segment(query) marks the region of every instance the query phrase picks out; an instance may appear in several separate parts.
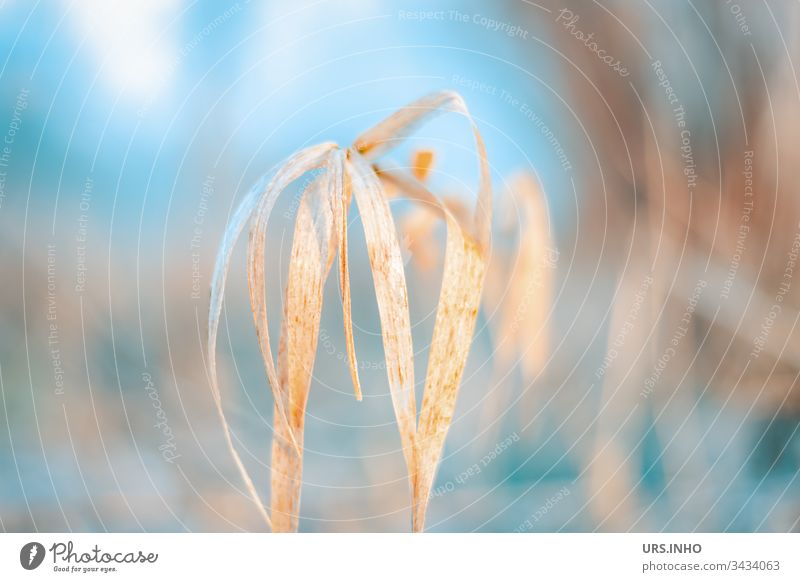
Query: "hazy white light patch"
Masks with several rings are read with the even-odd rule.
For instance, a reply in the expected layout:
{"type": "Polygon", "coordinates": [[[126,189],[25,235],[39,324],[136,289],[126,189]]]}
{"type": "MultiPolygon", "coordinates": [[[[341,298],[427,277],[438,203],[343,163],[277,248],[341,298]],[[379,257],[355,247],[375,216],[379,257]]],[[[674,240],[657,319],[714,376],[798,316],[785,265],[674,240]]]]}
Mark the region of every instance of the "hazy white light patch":
{"type": "Polygon", "coordinates": [[[103,70],[104,78],[132,97],[152,96],[159,92],[173,75],[177,49],[174,35],[164,29],[176,14],[178,0],[139,0],[135,2],[111,2],[107,0],[83,0],[74,4],[71,12],[81,38],[86,37],[94,51],[99,65],[108,59],[103,70]]]}

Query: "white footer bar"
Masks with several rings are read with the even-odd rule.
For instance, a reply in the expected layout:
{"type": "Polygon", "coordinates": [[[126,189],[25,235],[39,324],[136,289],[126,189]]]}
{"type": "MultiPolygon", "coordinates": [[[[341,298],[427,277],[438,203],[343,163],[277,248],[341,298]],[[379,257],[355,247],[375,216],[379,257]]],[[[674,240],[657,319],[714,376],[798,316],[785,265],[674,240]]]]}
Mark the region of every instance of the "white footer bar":
{"type": "Polygon", "coordinates": [[[335,534],[274,535],[268,534],[34,534],[0,534],[0,580],[176,580],[175,576],[229,582],[249,580],[357,581],[366,580],[485,580],[685,580],[800,581],[800,537],[796,534],[335,534]]]}

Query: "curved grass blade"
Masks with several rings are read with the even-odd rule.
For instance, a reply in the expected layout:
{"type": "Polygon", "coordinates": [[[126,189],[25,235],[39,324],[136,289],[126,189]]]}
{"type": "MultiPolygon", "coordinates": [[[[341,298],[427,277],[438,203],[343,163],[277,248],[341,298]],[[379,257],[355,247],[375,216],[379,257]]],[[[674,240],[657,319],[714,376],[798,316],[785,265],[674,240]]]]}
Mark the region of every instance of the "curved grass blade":
{"type": "Polygon", "coordinates": [[[228,271],[234,247],[246,223],[253,213],[259,197],[267,182],[266,175],[250,190],[235,212],[226,230],[218,253],[212,278],[209,311],[207,352],[211,389],[217,414],[222,424],[226,443],[249,494],[255,503],[260,514],[269,527],[273,526],[263,503],[233,443],[231,430],[225,416],[219,387],[216,360],[216,349],[218,330],[228,271]]]}
{"type": "Polygon", "coordinates": [[[445,264],[430,354],[422,406],[416,434],[414,466],[408,465],[412,479],[412,531],[422,532],[431,488],[443,447],[445,437],[451,423],[459,386],[472,338],[484,280],[490,245],[492,208],[490,171],[483,139],[461,96],[454,92],[442,91],[422,98],[401,109],[359,136],[354,147],[367,159],[373,160],[395,147],[421,124],[446,111],[456,112],[465,116],[471,125],[478,159],[479,183],[476,206],[471,220],[458,216],[414,178],[389,180],[400,189],[418,200],[434,204],[444,214],[447,226],[445,264]]]}
{"type": "Polygon", "coordinates": [[[330,192],[342,170],[336,171],[335,166],[341,166],[342,159],[333,152],[328,172],[314,180],[302,196],[298,209],[293,240],[286,292],[285,313],[282,328],[278,366],[282,392],[288,404],[287,416],[288,426],[276,413],[275,432],[272,445],[271,512],[274,532],[295,532],[298,528],[303,456],[304,421],[317,347],[325,281],[335,252],[335,234],[330,192]],[[292,434],[299,446],[293,447],[291,441],[292,434]]]}
{"type": "MultiPolygon", "coordinates": [[[[251,306],[259,344],[268,378],[279,414],[280,420],[288,425],[286,395],[280,391],[281,386],[275,366],[270,343],[266,302],[264,258],[267,222],[278,196],[290,184],[304,174],[327,164],[330,154],[337,146],[332,143],[325,143],[307,148],[290,157],[278,171],[260,198],[254,210],[250,230],[247,259],[248,282],[251,306]]],[[[292,433],[291,440],[300,455],[300,447],[292,433]]]]}
{"type": "Polygon", "coordinates": [[[427,376],[417,435],[418,452],[412,524],[413,531],[422,531],[433,480],[442,451],[445,438],[451,424],[459,387],[471,343],[481,296],[486,263],[479,245],[463,232],[455,220],[448,213],[445,264],[433,336],[431,343],[427,376]]]}
{"type": "MultiPolygon", "coordinates": [[[[265,175],[248,193],[233,215],[226,229],[217,257],[211,283],[208,330],[208,342],[207,346],[211,389],[216,411],[222,425],[226,443],[249,494],[255,503],[260,515],[271,528],[271,520],[250,476],[233,443],[232,433],[224,412],[219,384],[216,359],[216,348],[219,324],[227,277],[234,248],[247,222],[253,215],[262,199],[275,188],[277,176],[270,181],[265,175]]],[[[309,155],[312,159],[331,150],[334,144],[322,144],[293,156],[289,161],[294,166],[301,162],[305,163],[309,155]]],[[[277,395],[278,385],[270,381],[273,394],[277,395]]],[[[292,435],[292,443],[297,449],[297,444],[292,435]]],[[[280,406],[280,410],[283,417],[284,407],[280,406]]]]}
{"type": "Polygon", "coordinates": [[[483,253],[488,250],[490,242],[491,218],[492,209],[491,198],[491,183],[488,159],[482,137],[462,97],[457,93],[450,91],[440,91],[423,97],[399,110],[360,135],[354,143],[354,148],[368,160],[374,160],[396,147],[419,126],[448,111],[462,114],[466,117],[471,126],[475,143],[479,169],[479,185],[477,201],[474,217],[474,234],[483,253]]]}
{"type": "Polygon", "coordinates": [[[356,398],[359,402],[362,398],[353,333],[350,282],[348,262],[348,252],[347,215],[351,200],[352,187],[349,173],[344,170],[344,164],[345,156],[344,152],[338,151],[341,160],[336,164],[334,178],[336,196],[333,197],[335,227],[338,234],[340,294],[342,299],[343,317],[347,355],[356,398]]]}
{"type": "Polygon", "coordinates": [[[382,173],[384,179],[389,180],[412,199],[434,202],[446,221],[447,233],[444,270],[432,341],[430,347],[428,369],[416,438],[416,471],[412,479],[412,531],[423,532],[426,512],[431,490],[447,432],[451,424],[461,379],[468,355],[480,303],[487,262],[486,254],[475,239],[463,230],[459,221],[448,205],[412,178],[395,173],[382,173]]]}
{"type": "Polygon", "coordinates": [[[363,225],[381,323],[385,359],[393,405],[398,424],[404,456],[410,473],[414,475],[415,457],[416,408],[414,386],[413,349],[412,345],[408,298],[403,262],[390,208],[382,191],[380,182],[370,166],[359,153],[351,150],[346,167],[351,180],[353,192],[363,225]]]}

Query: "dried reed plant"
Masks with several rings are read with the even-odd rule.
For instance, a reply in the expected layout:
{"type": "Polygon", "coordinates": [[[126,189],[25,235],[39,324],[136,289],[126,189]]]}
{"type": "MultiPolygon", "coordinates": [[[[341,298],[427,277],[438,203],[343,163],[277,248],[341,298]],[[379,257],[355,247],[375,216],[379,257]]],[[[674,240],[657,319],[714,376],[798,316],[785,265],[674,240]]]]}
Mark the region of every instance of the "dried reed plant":
{"type": "Polygon", "coordinates": [[[505,253],[496,253],[490,266],[492,287],[487,287],[486,304],[498,307],[496,350],[498,372],[505,373],[517,360],[520,364],[523,380],[528,385],[542,372],[550,355],[549,323],[555,286],[554,277],[557,254],[552,236],[545,196],[535,176],[521,172],[509,181],[507,203],[504,219],[504,230],[510,239],[516,238],[516,243],[505,253]]]}
{"type": "MultiPolygon", "coordinates": [[[[412,494],[412,531],[422,532],[431,488],[453,412],[477,317],[489,253],[492,197],[488,162],[482,138],[462,98],[454,92],[438,92],[409,104],[359,136],[351,147],[343,149],[332,143],[317,144],[293,155],[271,176],[264,176],[242,201],[229,222],[220,247],[212,280],[209,313],[208,354],[212,393],[230,452],[250,494],[265,522],[276,532],[297,531],[302,473],[304,421],[318,339],[324,285],[337,252],[348,359],[357,400],[361,395],[352,327],[348,261],[347,218],[353,196],[362,221],[379,312],[388,380],[412,494]],[[217,375],[216,343],[227,274],[236,242],[249,222],[247,267],[251,306],[261,352],[274,399],[270,511],[266,508],[237,451],[224,412],[217,375]],[[389,208],[387,190],[435,209],[447,226],[443,274],[421,410],[417,419],[412,341],[406,280],[394,219],[389,208]],[[381,169],[376,162],[419,126],[446,110],[464,115],[472,127],[479,167],[479,186],[475,210],[471,213],[455,212],[420,181],[428,171],[417,168],[413,173],[381,169]],[[266,305],[264,260],[267,222],[279,194],[304,174],[323,170],[303,193],[296,218],[277,361],[273,360],[266,305]]],[[[418,154],[421,169],[433,160],[418,154]]]]}

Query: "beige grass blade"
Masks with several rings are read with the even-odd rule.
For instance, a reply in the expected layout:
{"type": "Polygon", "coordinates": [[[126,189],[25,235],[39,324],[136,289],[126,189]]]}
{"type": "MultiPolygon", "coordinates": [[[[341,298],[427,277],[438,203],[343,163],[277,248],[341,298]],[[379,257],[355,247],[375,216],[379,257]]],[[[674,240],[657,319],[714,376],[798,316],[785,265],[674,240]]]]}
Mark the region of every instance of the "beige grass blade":
{"type": "Polygon", "coordinates": [[[285,310],[278,363],[281,391],[287,397],[288,427],[276,413],[276,428],[272,446],[271,512],[274,532],[297,532],[302,479],[302,450],[304,438],[304,421],[318,341],[324,286],[336,246],[331,243],[335,236],[333,213],[331,207],[331,193],[337,182],[341,186],[341,152],[333,152],[328,172],[316,179],[302,196],[296,219],[286,293],[285,310]],[[291,435],[297,440],[298,448],[292,446],[291,435]]]}
{"type": "Polygon", "coordinates": [[[450,91],[441,91],[423,97],[402,108],[359,136],[354,143],[354,148],[368,160],[374,160],[395,148],[418,127],[445,112],[450,111],[464,115],[471,125],[478,158],[479,174],[478,198],[474,218],[474,234],[483,252],[487,252],[490,244],[491,216],[492,211],[490,174],[487,155],[482,137],[462,97],[457,93],[450,91]]]}
{"type": "Polygon", "coordinates": [[[447,432],[451,424],[460,383],[471,343],[481,296],[486,263],[483,253],[476,242],[465,235],[455,220],[448,213],[445,263],[439,302],[429,357],[428,371],[417,435],[417,475],[413,494],[414,500],[412,524],[413,531],[422,531],[431,488],[447,432]]]}
{"type": "MultiPolygon", "coordinates": [[[[227,227],[218,253],[211,284],[208,331],[208,355],[210,382],[216,410],[222,426],[227,445],[248,492],[265,522],[271,527],[271,520],[250,476],[234,445],[231,430],[225,415],[219,385],[216,356],[217,337],[228,272],[234,248],[246,224],[250,220],[265,197],[272,197],[272,204],[279,193],[294,179],[305,171],[298,173],[299,168],[308,167],[326,155],[335,146],[331,144],[323,144],[299,153],[289,159],[286,166],[271,181],[265,176],[250,190],[233,215],[227,227]]],[[[273,373],[269,380],[277,404],[279,400],[279,386],[273,365],[273,373]]],[[[285,407],[281,404],[278,416],[285,421],[285,407]]],[[[292,435],[291,440],[295,448],[299,448],[292,435]]]]}
{"type": "Polygon", "coordinates": [[[348,361],[356,398],[359,402],[362,398],[353,334],[352,313],[348,257],[347,215],[351,200],[352,187],[349,173],[344,170],[344,152],[336,152],[341,158],[340,163],[336,164],[336,174],[334,178],[338,195],[333,198],[334,212],[334,219],[338,236],[339,266],[340,292],[342,301],[344,328],[348,361]]]}
{"type": "MultiPolygon", "coordinates": [[[[278,171],[260,198],[253,212],[249,239],[247,265],[251,306],[260,348],[271,389],[278,408],[280,420],[288,425],[286,395],[281,392],[281,383],[278,378],[270,344],[266,300],[264,257],[266,242],[266,229],[269,216],[280,193],[290,184],[304,174],[327,164],[330,154],[337,146],[332,143],[326,143],[310,147],[290,157],[278,171]]],[[[296,449],[301,449],[293,435],[289,435],[296,449]]]]}
{"type": "Polygon", "coordinates": [[[461,96],[456,93],[445,91],[424,97],[401,109],[361,135],[355,142],[355,148],[367,159],[373,160],[389,151],[421,124],[441,113],[451,111],[464,115],[471,125],[478,158],[479,182],[476,208],[471,221],[457,216],[433,194],[413,178],[389,181],[414,198],[437,206],[446,218],[447,234],[444,270],[419,423],[416,433],[415,462],[413,466],[409,463],[409,471],[412,477],[412,531],[422,532],[431,489],[446,435],[451,423],[460,382],[471,342],[482,291],[489,251],[492,207],[490,172],[483,139],[461,96]]]}
{"type": "Polygon", "coordinates": [[[461,379],[472,340],[487,264],[486,254],[480,246],[463,228],[448,204],[440,200],[420,183],[399,173],[382,172],[381,177],[391,182],[413,200],[429,202],[433,201],[446,222],[447,232],[444,270],[434,330],[429,356],[428,371],[416,439],[416,471],[412,479],[412,531],[423,531],[426,512],[431,490],[446,436],[451,424],[461,379]]]}
{"type": "Polygon", "coordinates": [[[226,230],[218,253],[212,278],[209,311],[207,352],[211,389],[217,413],[223,428],[226,443],[249,494],[255,503],[260,515],[271,528],[272,524],[266,509],[233,443],[231,431],[224,412],[218,381],[216,358],[216,349],[218,330],[228,271],[234,247],[246,223],[250,218],[255,208],[260,195],[268,181],[265,176],[252,188],[236,210],[226,230]]]}
{"type": "Polygon", "coordinates": [[[347,167],[352,183],[353,192],[363,225],[381,323],[385,359],[391,395],[400,434],[402,446],[409,472],[413,475],[415,462],[416,402],[415,404],[413,354],[407,289],[402,258],[392,215],[378,179],[369,164],[357,152],[351,151],[347,167]]]}

